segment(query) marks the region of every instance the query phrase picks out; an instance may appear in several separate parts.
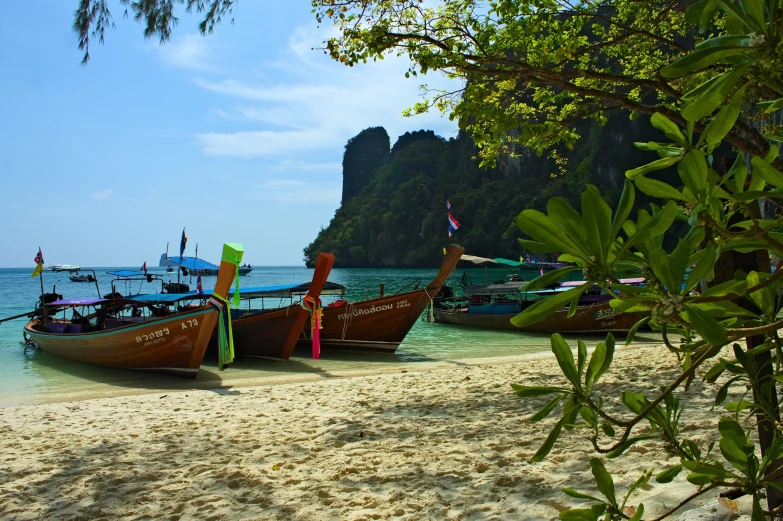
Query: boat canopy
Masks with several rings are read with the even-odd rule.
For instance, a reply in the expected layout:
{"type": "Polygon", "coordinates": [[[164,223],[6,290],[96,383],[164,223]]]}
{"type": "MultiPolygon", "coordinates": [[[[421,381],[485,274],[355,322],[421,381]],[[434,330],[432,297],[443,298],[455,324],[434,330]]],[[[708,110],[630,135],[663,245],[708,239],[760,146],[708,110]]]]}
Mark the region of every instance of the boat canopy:
{"type": "MultiPolygon", "coordinates": [[[[269,297],[291,298],[298,295],[305,295],[309,289],[311,282],[279,285],[255,286],[245,287],[240,289],[241,298],[246,299],[269,297]]],[[[205,290],[202,295],[195,291],[178,294],[157,294],[139,295],[131,297],[128,299],[136,302],[159,303],[172,303],[187,300],[194,300],[203,298],[207,298],[212,295],[213,290],[205,290]]],[[[344,295],[345,287],[336,283],[326,282],[320,295],[344,295]]],[[[233,290],[229,293],[233,294],[233,290]]]]}
{"type": "Polygon", "coordinates": [[[220,267],[197,257],[177,256],[175,257],[168,257],[167,260],[179,266],[191,271],[208,270],[218,270],[220,267]]]}
{"type": "Polygon", "coordinates": [[[470,262],[477,265],[492,264],[498,264],[498,261],[494,259],[475,256],[463,254],[459,260],[464,261],[470,262]]]}
{"type": "Polygon", "coordinates": [[[102,303],[107,301],[107,299],[97,298],[71,298],[69,299],[63,299],[54,301],[48,304],[55,306],[68,306],[72,307],[77,306],[90,306],[102,303]]]}
{"type": "MultiPolygon", "coordinates": [[[[623,284],[627,284],[631,285],[644,283],[646,279],[642,277],[632,278],[619,279],[619,282],[623,284]]],[[[561,283],[561,287],[574,287],[582,285],[586,283],[586,281],[569,281],[561,283]]]]}
{"type": "Polygon", "coordinates": [[[118,270],[116,271],[105,272],[109,275],[125,278],[134,277],[145,276],[145,273],[143,271],[127,270],[118,270]]]}

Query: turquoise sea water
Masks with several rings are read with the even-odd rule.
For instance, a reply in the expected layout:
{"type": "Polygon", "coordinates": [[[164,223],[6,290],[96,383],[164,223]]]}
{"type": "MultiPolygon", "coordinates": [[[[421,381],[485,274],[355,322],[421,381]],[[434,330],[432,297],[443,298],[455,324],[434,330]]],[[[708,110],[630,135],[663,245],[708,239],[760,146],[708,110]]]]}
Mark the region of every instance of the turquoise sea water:
{"type": "MultiPolygon", "coordinates": [[[[135,372],[91,367],[64,361],[40,351],[25,350],[20,343],[25,319],[0,323],[0,406],[46,401],[66,400],[106,394],[155,390],[222,387],[241,384],[242,380],[296,377],[297,373],[310,373],[325,377],[344,371],[370,372],[429,361],[451,361],[469,358],[501,357],[549,350],[549,335],[473,329],[456,326],[417,322],[396,354],[323,351],[321,361],[310,360],[310,352],[296,351],[289,362],[238,359],[227,371],[219,372],[212,361],[207,360],[195,381],[135,372]]],[[[426,284],[435,276],[436,269],[333,269],[328,280],[346,286],[349,300],[377,297],[380,284],[384,283],[386,294],[394,293],[417,279],[426,284]]],[[[31,310],[40,294],[39,280],[30,278],[33,269],[0,269],[0,319],[31,310]]],[[[312,278],[312,270],[301,267],[257,267],[248,275],[240,278],[242,286],[306,282],[312,278]]],[[[44,272],[45,291],[51,292],[53,287],[66,298],[96,296],[95,284],[70,282],[67,273],[44,272]]],[[[501,280],[506,272],[502,269],[482,270],[470,270],[474,282],[501,280]]],[[[159,291],[160,283],[153,285],[136,282],[131,287],[117,286],[122,293],[154,293],[159,291]]],[[[95,268],[102,294],[110,292],[112,277],[104,273],[112,268],[95,268]]],[[[155,268],[149,271],[176,280],[176,274],[166,274],[163,269],[155,268]]],[[[212,288],[215,277],[203,277],[204,288],[212,288]]],[[[464,272],[460,269],[449,281],[454,285],[464,272]]],[[[195,290],[196,279],[182,278],[195,290]]]]}

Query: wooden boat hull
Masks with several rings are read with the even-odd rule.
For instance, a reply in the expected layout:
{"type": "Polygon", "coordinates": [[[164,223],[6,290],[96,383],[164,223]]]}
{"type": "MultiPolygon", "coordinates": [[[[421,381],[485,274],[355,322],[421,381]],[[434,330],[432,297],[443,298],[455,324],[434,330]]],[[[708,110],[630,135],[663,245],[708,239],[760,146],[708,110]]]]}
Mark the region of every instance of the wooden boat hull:
{"type": "Polygon", "coordinates": [[[35,329],[36,321],[29,322],[24,329],[26,337],[32,339],[38,348],[51,354],[71,361],[104,367],[150,371],[188,378],[196,378],[208,342],[215,324],[206,318],[217,314],[213,308],[205,307],[192,312],[102,331],[75,334],[42,332],[35,329]]]}
{"type": "MultiPolygon", "coordinates": [[[[292,305],[284,308],[247,313],[231,320],[234,337],[234,348],[236,356],[261,357],[286,360],[290,357],[305,326],[309,322],[310,312],[298,305],[292,305]]],[[[313,277],[308,294],[315,298],[319,297],[328,277],[335,259],[331,253],[319,253],[313,277]]]]}
{"type": "MultiPolygon", "coordinates": [[[[324,308],[320,341],[322,349],[337,349],[394,353],[428,304],[430,304],[458,262],[464,250],[459,245],[451,245],[438,273],[431,283],[424,289],[366,300],[338,307],[324,308]]],[[[311,347],[310,333],[311,327],[309,321],[304,330],[305,335],[298,343],[298,347],[307,348],[311,347]]]]}
{"type": "MultiPolygon", "coordinates": [[[[388,352],[394,352],[418,319],[424,309],[430,302],[426,289],[352,303],[341,307],[323,308],[323,327],[320,332],[321,349],[337,349],[388,352]]],[[[310,321],[305,329],[306,337],[299,340],[299,347],[310,347],[310,321]]],[[[429,289],[429,295],[434,297],[433,291],[429,289]]]]}
{"type": "Polygon", "coordinates": [[[613,332],[623,333],[629,331],[637,321],[644,317],[646,313],[617,313],[612,310],[608,303],[604,302],[579,307],[574,317],[568,318],[568,309],[561,310],[532,325],[521,328],[514,326],[510,320],[516,314],[474,314],[434,308],[434,318],[436,323],[450,324],[491,329],[550,333],[579,334],[589,334],[613,332]]]}

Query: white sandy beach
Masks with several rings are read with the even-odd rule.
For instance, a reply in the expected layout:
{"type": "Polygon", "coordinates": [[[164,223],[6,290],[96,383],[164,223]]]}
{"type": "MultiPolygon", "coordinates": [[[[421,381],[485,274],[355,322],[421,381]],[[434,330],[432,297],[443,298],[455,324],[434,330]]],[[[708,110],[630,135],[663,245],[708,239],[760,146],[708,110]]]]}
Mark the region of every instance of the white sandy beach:
{"type": "MultiPolygon", "coordinates": [[[[448,519],[556,519],[560,510],[579,503],[559,491],[564,485],[591,493],[595,491],[587,462],[593,451],[583,431],[564,432],[545,463],[527,463],[553,425],[555,416],[539,424],[524,421],[547,400],[523,401],[512,394],[509,383],[544,384],[560,382],[558,366],[551,355],[429,367],[419,370],[210,391],[199,390],[116,397],[0,409],[0,518],[11,520],[267,519],[271,520],[448,519]]],[[[603,379],[606,396],[618,396],[621,389],[651,394],[677,371],[674,357],[661,347],[641,346],[618,350],[612,370],[603,379]]],[[[650,467],[660,470],[673,463],[649,442],[633,448],[627,456],[606,462],[621,489],[650,467]]],[[[631,502],[645,502],[647,520],[662,513],[696,489],[682,475],[670,486],[650,482],[631,502]]],[[[688,434],[719,421],[719,412],[706,413],[704,404],[712,401],[712,392],[697,381],[686,396],[688,403],[699,402],[703,415],[681,425],[688,434]]],[[[695,504],[716,500],[714,495],[695,504]]]]}

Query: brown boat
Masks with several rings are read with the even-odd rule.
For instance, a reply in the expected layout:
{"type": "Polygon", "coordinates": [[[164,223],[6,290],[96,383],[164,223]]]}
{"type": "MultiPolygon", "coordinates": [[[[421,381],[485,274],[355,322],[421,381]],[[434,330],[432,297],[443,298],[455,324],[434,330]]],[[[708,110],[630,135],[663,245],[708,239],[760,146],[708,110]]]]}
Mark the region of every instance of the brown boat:
{"type": "MultiPolygon", "coordinates": [[[[345,303],[335,306],[323,308],[322,328],[320,332],[321,349],[338,349],[387,352],[394,352],[398,347],[426,307],[437,293],[457,264],[464,250],[459,245],[451,245],[437,274],[430,284],[422,289],[350,303],[345,303]]],[[[299,340],[298,347],[311,348],[310,327],[309,323],[304,329],[305,336],[299,340]]]]}
{"type": "MultiPolygon", "coordinates": [[[[297,303],[286,307],[242,313],[238,309],[232,321],[235,353],[238,356],[264,357],[285,360],[289,358],[305,325],[309,323],[310,312],[297,303]]],[[[331,253],[319,253],[312,281],[306,295],[316,300],[320,296],[335,259],[331,253]]]]}
{"type": "Polygon", "coordinates": [[[440,323],[492,329],[550,333],[576,334],[616,332],[621,333],[630,331],[633,325],[646,315],[642,312],[632,313],[618,313],[612,310],[608,302],[602,302],[577,307],[576,315],[568,319],[568,307],[558,311],[534,324],[520,328],[512,324],[510,319],[517,314],[487,314],[471,313],[464,309],[442,309],[435,306],[434,313],[435,322],[440,323]]]}
{"type": "Polygon", "coordinates": [[[151,371],[191,378],[196,377],[206,349],[224,306],[224,300],[235,276],[237,263],[241,262],[243,247],[239,244],[225,244],[219,273],[214,291],[207,304],[188,311],[159,317],[125,316],[123,309],[141,310],[128,300],[84,299],[58,300],[49,304],[52,309],[96,309],[93,314],[77,313],[69,320],[46,316],[32,320],[24,328],[25,337],[29,343],[56,356],[73,361],[105,367],[151,371]]]}

